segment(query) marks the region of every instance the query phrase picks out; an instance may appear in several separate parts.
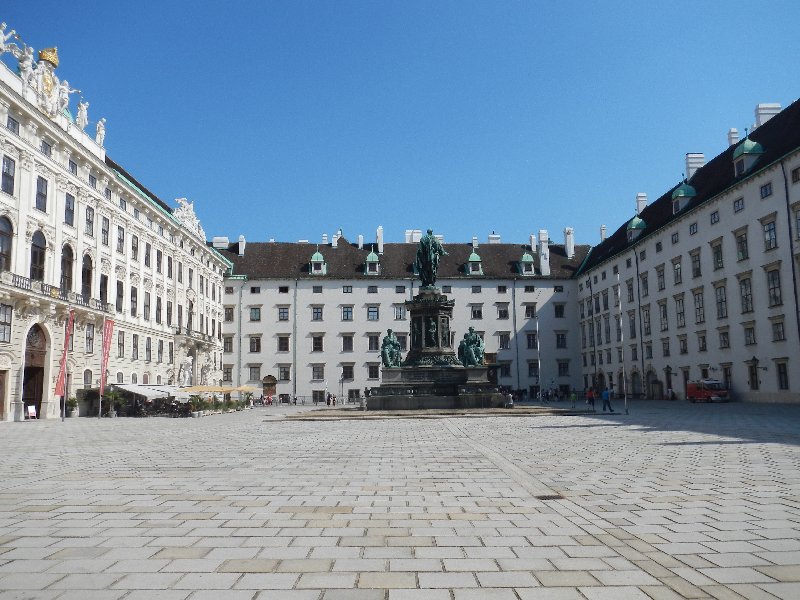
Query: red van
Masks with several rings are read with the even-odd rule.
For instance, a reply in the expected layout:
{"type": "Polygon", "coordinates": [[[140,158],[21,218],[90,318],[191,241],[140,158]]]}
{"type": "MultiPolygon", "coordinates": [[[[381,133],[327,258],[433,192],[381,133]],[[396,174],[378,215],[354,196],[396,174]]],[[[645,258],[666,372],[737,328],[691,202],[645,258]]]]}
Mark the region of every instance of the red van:
{"type": "Polygon", "coordinates": [[[688,382],[686,391],[687,399],[694,403],[695,401],[712,402],[728,402],[730,398],[728,390],[721,381],[712,379],[705,379],[697,381],[688,382]]]}

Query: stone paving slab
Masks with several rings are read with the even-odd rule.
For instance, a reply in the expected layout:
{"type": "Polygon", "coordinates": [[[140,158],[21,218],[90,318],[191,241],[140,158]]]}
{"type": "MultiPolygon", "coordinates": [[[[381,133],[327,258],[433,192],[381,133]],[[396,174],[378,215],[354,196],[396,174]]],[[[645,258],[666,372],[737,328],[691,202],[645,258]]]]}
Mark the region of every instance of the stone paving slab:
{"type": "Polygon", "coordinates": [[[167,600],[339,600],[601,600],[698,598],[798,599],[800,589],[800,407],[781,405],[695,405],[672,402],[635,402],[628,415],[571,414],[550,410],[395,418],[323,411],[309,419],[308,407],[261,409],[199,419],[77,419],[0,424],[4,451],[0,455],[0,598],[167,600]]]}

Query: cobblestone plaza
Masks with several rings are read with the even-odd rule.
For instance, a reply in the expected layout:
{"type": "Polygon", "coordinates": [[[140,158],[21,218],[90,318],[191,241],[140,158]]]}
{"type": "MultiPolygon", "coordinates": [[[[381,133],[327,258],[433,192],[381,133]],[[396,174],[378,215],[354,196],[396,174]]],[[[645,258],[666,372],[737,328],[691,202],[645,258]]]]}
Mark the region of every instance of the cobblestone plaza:
{"type": "Polygon", "coordinates": [[[330,420],[294,420],[305,408],[272,407],[199,419],[73,419],[1,424],[4,453],[0,459],[0,598],[106,599],[457,600],[600,600],[698,598],[794,599],[800,597],[800,449],[800,406],[639,402],[631,405],[631,415],[572,415],[330,420]]]}

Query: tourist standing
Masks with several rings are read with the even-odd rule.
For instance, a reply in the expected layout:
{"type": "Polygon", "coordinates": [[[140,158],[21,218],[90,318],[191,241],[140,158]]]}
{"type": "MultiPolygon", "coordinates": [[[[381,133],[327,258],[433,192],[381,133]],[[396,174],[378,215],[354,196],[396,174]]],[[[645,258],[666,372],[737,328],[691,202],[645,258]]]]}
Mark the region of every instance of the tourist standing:
{"type": "Polygon", "coordinates": [[[601,396],[602,398],[602,411],[605,412],[607,406],[610,413],[614,411],[610,403],[610,392],[608,388],[605,388],[602,392],[601,396]]]}

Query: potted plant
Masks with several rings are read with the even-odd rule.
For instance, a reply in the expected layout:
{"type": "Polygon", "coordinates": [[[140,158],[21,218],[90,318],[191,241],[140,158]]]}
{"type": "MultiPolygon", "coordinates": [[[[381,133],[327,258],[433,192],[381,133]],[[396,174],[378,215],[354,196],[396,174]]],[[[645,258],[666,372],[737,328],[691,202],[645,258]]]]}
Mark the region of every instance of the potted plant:
{"type": "Polygon", "coordinates": [[[76,417],[79,415],[78,408],[78,402],[77,398],[73,396],[68,398],[66,401],[67,416],[71,417],[76,417]]]}
{"type": "Polygon", "coordinates": [[[122,398],[122,394],[117,390],[112,388],[105,392],[105,397],[109,403],[108,416],[113,418],[117,416],[119,410],[121,410],[122,398]]]}
{"type": "Polygon", "coordinates": [[[197,395],[191,395],[190,398],[190,409],[193,417],[197,418],[201,416],[203,412],[204,406],[204,402],[201,396],[197,395]]]}

